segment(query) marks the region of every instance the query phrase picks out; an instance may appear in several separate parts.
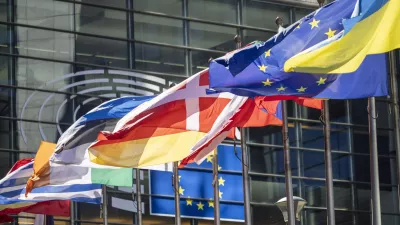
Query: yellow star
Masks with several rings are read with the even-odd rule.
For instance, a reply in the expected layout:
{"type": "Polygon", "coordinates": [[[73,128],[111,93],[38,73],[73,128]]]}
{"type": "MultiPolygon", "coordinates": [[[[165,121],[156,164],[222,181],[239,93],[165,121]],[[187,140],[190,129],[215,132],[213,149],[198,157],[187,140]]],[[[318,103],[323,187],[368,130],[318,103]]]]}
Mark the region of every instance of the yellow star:
{"type": "Polygon", "coordinates": [[[266,72],[266,69],[269,67],[264,65],[264,63],[261,67],[260,65],[259,68],[261,71],[266,72]]]}
{"type": "Polygon", "coordinates": [[[214,202],[211,200],[209,200],[208,203],[208,207],[213,207],[214,209],[214,202]]]}
{"type": "Polygon", "coordinates": [[[219,172],[222,168],[222,167],[218,165],[218,170],[219,172]]]}
{"type": "Polygon", "coordinates": [[[221,176],[218,181],[219,185],[225,186],[224,185],[224,183],[225,181],[221,176]]]}
{"type": "Polygon", "coordinates": [[[197,203],[199,204],[195,204],[198,206],[198,210],[205,210],[203,208],[204,204],[202,204],[202,202],[197,203]]]}
{"type": "Polygon", "coordinates": [[[302,86],[298,89],[295,89],[299,92],[305,92],[307,88],[302,86]]]}
{"type": "Polygon", "coordinates": [[[333,37],[335,34],[336,30],[331,30],[329,27],[329,31],[326,33],[325,33],[328,37],[329,38],[333,37]]]}
{"type": "Polygon", "coordinates": [[[277,89],[278,92],[284,91],[288,88],[287,87],[283,87],[282,85],[278,88],[277,89]]]}
{"type": "Polygon", "coordinates": [[[184,195],[184,192],[186,190],[181,187],[183,186],[179,186],[179,193],[180,195],[184,195]]]}
{"type": "Polygon", "coordinates": [[[212,158],[213,160],[213,156],[212,155],[208,155],[207,158],[207,162],[213,163],[211,162],[213,162],[212,158]]]}
{"type": "Polygon", "coordinates": [[[266,79],[268,80],[261,82],[265,85],[263,86],[272,86],[270,85],[274,83],[275,82],[271,82],[270,79],[266,79]]]}
{"type": "Polygon", "coordinates": [[[300,29],[300,24],[302,24],[302,22],[300,22],[296,27],[295,29],[300,29]]]}
{"type": "Polygon", "coordinates": [[[271,56],[271,49],[265,52],[265,58],[269,56],[271,56]]]}
{"type": "Polygon", "coordinates": [[[178,176],[179,182],[181,181],[181,176],[178,176]]]}
{"type": "Polygon", "coordinates": [[[320,20],[315,20],[315,18],[312,19],[314,20],[310,23],[309,24],[311,25],[311,29],[315,28],[313,27],[318,27],[318,22],[319,24],[320,20]]]}
{"type": "Polygon", "coordinates": [[[322,78],[322,77],[317,81],[316,82],[318,85],[319,86],[326,83],[324,82],[328,79],[326,78],[322,78]]]}
{"type": "Polygon", "coordinates": [[[219,191],[219,198],[222,199],[223,192],[219,191]]]}
{"type": "Polygon", "coordinates": [[[192,201],[190,198],[190,197],[189,195],[187,200],[186,198],[186,205],[189,206],[189,205],[192,206],[193,199],[192,201]]]}

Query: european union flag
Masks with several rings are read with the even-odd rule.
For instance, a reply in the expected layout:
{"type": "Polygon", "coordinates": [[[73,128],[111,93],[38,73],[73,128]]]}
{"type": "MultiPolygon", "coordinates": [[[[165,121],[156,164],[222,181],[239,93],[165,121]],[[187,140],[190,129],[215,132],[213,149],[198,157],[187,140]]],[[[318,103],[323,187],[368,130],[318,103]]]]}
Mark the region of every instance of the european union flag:
{"type": "Polygon", "coordinates": [[[285,100],[290,96],[337,99],[348,99],[387,95],[387,73],[386,58],[385,54],[375,55],[369,55],[363,62],[356,72],[344,74],[332,74],[328,75],[303,73],[284,72],[284,64],[289,58],[321,42],[335,37],[335,35],[343,31],[343,19],[351,19],[357,0],[338,0],[319,9],[290,26],[265,42],[256,42],[244,48],[212,61],[210,65],[210,88],[219,92],[229,92],[244,96],[278,96],[285,100]]]}
{"type": "MultiPolygon", "coordinates": [[[[212,156],[209,156],[201,165],[189,164],[183,169],[179,170],[179,185],[176,189],[179,193],[181,197],[180,206],[182,217],[209,219],[213,219],[214,215],[214,204],[213,200],[214,196],[213,191],[212,156]]],[[[229,145],[220,145],[218,148],[218,163],[219,173],[217,182],[219,186],[220,210],[221,220],[240,221],[244,221],[243,189],[242,188],[242,173],[241,150],[238,146],[234,152],[234,147],[229,145]]],[[[160,171],[150,171],[150,191],[151,195],[150,204],[150,213],[154,215],[169,215],[174,216],[175,212],[174,201],[174,189],[172,185],[172,173],[160,171]]]]}

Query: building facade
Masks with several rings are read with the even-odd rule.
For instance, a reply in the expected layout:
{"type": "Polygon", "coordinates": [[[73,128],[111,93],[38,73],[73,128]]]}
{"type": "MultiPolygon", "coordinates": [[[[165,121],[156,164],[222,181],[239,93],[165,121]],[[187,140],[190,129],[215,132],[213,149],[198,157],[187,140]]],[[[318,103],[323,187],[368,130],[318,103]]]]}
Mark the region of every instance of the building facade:
{"type": "MultiPolygon", "coordinates": [[[[108,99],[129,95],[151,95],[160,93],[170,86],[207,67],[209,59],[221,56],[235,48],[234,35],[240,35],[243,45],[256,40],[266,40],[277,32],[275,20],[278,15],[289,25],[316,9],[318,4],[312,0],[105,0],[0,0],[0,175],[5,175],[14,162],[22,158],[33,157],[41,140],[56,142],[61,133],[79,117],[95,106],[108,99]]],[[[330,100],[331,134],[336,222],[341,225],[370,224],[370,177],[367,99],[346,101],[330,100]]],[[[301,224],[314,225],[326,224],[326,197],[323,129],[319,111],[289,103],[289,135],[294,194],[305,199],[308,203],[302,214],[301,224]]],[[[249,166],[252,224],[284,225],[282,214],[273,203],[285,196],[285,186],[281,127],[265,127],[248,129],[249,166]]],[[[379,167],[382,215],[382,224],[393,225],[400,223],[396,155],[394,130],[393,101],[391,97],[377,98],[379,167]]],[[[73,219],[76,224],[102,224],[99,205],[76,204],[73,219]]],[[[149,215],[149,197],[148,174],[145,170],[142,181],[144,208],[143,224],[174,224],[174,218],[149,215]]],[[[110,206],[108,220],[110,224],[133,224],[136,218],[134,213],[110,206]]],[[[131,199],[132,195],[109,186],[108,191],[109,198],[131,199]]],[[[184,218],[182,224],[212,224],[212,221],[184,218]]],[[[22,214],[18,221],[22,224],[32,223],[31,215],[22,214]]],[[[56,224],[69,224],[71,220],[64,218],[57,218],[56,224]]],[[[241,224],[234,222],[224,222],[221,224],[241,224]]]]}

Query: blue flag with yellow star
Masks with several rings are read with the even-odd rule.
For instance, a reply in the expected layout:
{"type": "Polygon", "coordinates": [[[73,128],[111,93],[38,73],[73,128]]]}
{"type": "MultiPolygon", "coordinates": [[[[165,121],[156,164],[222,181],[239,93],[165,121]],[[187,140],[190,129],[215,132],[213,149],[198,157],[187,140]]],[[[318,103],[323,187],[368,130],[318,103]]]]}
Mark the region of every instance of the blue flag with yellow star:
{"type": "MultiPolygon", "coordinates": [[[[212,162],[212,156],[208,156],[206,160],[199,165],[195,164],[189,164],[184,168],[179,170],[179,186],[175,190],[180,193],[181,198],[180,202],[181,216],[189,218],[210,219],[214,219],[214,204],[212,162]]],[[[216,182],[219,186],[220,212],[221,220],[238,221],[244,221],[244,211],[242,177],[242,173],[241,150],[239,146],[234,147],[230,145],[220,145],[218,148],[218,162],[219,174],[216,182]]],[[[152,215],[175,216],[174,197],[174,189],[172,185],[172,173],[169,172],[150,170],[150,212],[152,215]]]]}
{"type": "Polygon", "coordinates": [[[344,74],[319,74],[284,72],[284,64],[291,57],[317,44],[329,39],[335,38],[335,35],[343,31],[343,21],[350,18],[355,12],[357,0],[338,0],[319,9],[280,32],[266,42],[255,42],[241,49],[214,60],[210,64],[210,88],[217,92],[229,92],[244,96],[274,96],[278,96],[284,99],[290,96],[335,99],[351,99],[387,95],[387,74],[386,55],[382,54],[374,55],[368,55],[356,72],[344,74]]]}

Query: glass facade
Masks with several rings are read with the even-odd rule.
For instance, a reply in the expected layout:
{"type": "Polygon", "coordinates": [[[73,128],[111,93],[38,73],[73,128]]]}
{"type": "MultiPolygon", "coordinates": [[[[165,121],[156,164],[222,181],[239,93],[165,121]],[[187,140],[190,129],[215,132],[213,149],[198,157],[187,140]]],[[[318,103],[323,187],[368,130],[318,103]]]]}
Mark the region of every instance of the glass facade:
{"type": "MultiPolygon", "coordinates": [[[[66,0],[0,0],[0,175],[4,176],[18,159],[33,157],[41,140],[55,142],[74,121],[93,107],[108,99],[129,95],[151,95],[161,93],[173,82],[178,82],[207,67],[209,59],[218,57],[236,48],[232,37],[240,35],[244,44],[257,40],[266,40],[276,33],[275,17],[280,16],[287,25],[313,11],[317,4],[312,0],[290,1],[294,4],[270,0],[66,0]]],[[[367,99],[346,101],[330,101],[332,128],[331,138],[336,220],[337,224],[370,224],[370,180],[367,99]]],[[[323,128],[319,119],[321,112],[289,103],[289,129],[294,195],[304,198],[308,203],[302,215],[301,224],[314,225],[326,224],[326,197],[323,128]]],[[[248,129],[248,137],[252,224],[279,225],[284,224],[282,215],[273,203],[285,196],[285,187],[281,127],[265,127],[248,129]]],[[[394,131],[393,100],[389,97],[377,98],[379,167],[382,215],[383,225],[394,225],[400,223],[394,131]]],[[[79,224],[102,224],[99,205],[76,204],[74,219],[79,224]]],[[[142,181],[144,205],[144,224],[174,224],[174,218],[149,215],[149,199],[148,174],[145,170],[142,181]]],[[[136,218],[134,213],[115,208],[109,204],[109,224],[133,224],[136,218]]],[[[115,187],[108,187],[108,196],[132,200],[131,194],[122,191],[115,187]]],[[[17,221],[23,224],[32,223],[32,215],[22,213],[17,221]]],[[[184,219],[182,224],[213,224],[213,221],[184,219]]],[[[69,218],[57,218],[56,224],[69,224],[69,218]]],[[[224,222],[221,224],[241,224],[234,222],[224,222]]]]}

